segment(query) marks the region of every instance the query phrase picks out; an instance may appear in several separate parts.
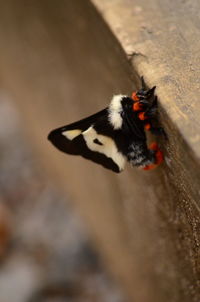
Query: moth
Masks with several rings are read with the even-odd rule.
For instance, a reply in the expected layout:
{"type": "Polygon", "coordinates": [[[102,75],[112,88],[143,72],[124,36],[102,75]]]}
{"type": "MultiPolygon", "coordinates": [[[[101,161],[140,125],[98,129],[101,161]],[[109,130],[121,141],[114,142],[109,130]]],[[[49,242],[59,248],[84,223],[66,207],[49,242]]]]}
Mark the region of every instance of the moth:
{"type": "Polygon", "coordinates": [[[147,148],[147,139],[145,130],[150,131],[155,135],[159,135],[164,133],[163,129],[154,125],[156,120],[157,106],[157,98],[154,94],[156,86],[150,89],[146,88],[143,77],[141,77],[142,87],[139,91],[134,92],[131,97],[124,95],[114,95],[108,107],[88,117],[74,123],[55,129],[49,133],[48,138],[54,146],[64,153],[75,155],[79,155],[117,173],[121,172],[124,168],[127,161],[133,166],[140,167],[146,170],[153,169],[163,161],[163,154],[159,149],[157,143],[153,143],[147,148]]]}

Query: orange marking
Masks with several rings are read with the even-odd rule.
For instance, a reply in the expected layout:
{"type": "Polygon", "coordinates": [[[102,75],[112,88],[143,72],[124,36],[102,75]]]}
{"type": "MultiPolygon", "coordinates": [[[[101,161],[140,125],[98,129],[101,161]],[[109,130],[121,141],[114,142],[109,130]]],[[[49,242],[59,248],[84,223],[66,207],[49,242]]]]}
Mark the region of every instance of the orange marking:
{"type": "Polygon", "coordinates": [[[149,148],[149,149],[154,150],[156,151],[155,156],[156,159],[155,164],[151,164],[144,167],[143,170],[151,170],[155,168],[160,164],[162,163],[164,159],[162,151],[159,150],[157,143],[155,143],[155,142],[151,144],[149,148]]]}
{"type": "Polygon", "coordinates": [[[144,128],[147,130],[150,130],[151,126],[151,125],[152,124],[149,123],[145,124],[144,128]]]}
{"type": "Polygon", "coordinates": [[[158,150],[156,153],[156,164],[158,165],[162,163],[164,159],[162,151],[158,150]]]}
{"type": "Polygon", "coordinates": [[[143,168],[143,170],[151,170],[157,167],[157,165],[153,164],[149,165],[148,165],[143,168]]]}
{"type": "Polygon", "coordinates": [[[133,92],[132,95],[132,99],[135,101],[139,101],[139,97],[137,96],[136,92],[133,92]]]}
{"type": "Polygon", "coordinates": [[[149,147],[150,150],[156,150],[154,151],[159,150],[158,144],[156,142],[152,142],[149,147]]]}
{"type": "Polygon", "coordinates": [[[143,106],[141,103],[137,102],[136,101],[133,105],[133,111],[138,111],[142,110],[143,106]]]}
{"type": "Polygon", "coordinates": [[[138,114],[139,119],[142,120],[144,120],[148,118],[145,116],[145,112],[142,112],[138,114]]]}

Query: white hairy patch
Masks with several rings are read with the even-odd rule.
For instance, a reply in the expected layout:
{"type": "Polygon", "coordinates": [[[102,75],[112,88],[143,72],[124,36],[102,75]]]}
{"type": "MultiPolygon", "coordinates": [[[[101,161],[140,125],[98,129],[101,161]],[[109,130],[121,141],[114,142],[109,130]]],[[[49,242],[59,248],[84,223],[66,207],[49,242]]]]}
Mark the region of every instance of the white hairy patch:
{"type": "Polygon", "coordinates": [[[142,150],[140,145],[135,144],[131,144],[130,148],[131,152],[128,153],[129,158],[131,162],[133,165],[137,165],[143,162],[145,158],[143,154],[142,155],[143,151],[144,150],[142,150]]]}
{"type": "Polygon", "coordinates": [[[142,150],[140,145],[135,144],[131,144],[130,149],[131,150],[135,153],[138,154],[142,153],[143,150],[142,150]]]}
{"type": "Polygon", "coordinates": [[[63,132],[62,135],[66,136],[68,138],[66,139],[72,140],[76,137],[81,134],[82,130],[76,129],[72,130],[68,130],[63,132]]]}
{"type": "Polygon", "coordinates": [[[133,159],[130,161],[134,164],[139,164],[144,160],[144,156],[140,156],[138,157],[133,159]]]}
{"type": "Polygon", "coordinates": [[[114,129],[120,129],[122,125],[123,120],[121,116],[122,109],[122,105],[121,102],[123,97],[127,97],[124,95],[114,95],[112,99],[109,106],[109,120],[112,125],[114,129]]]}
{"type": "Polygon", "coordinates": [[[97,152],[102,153],[113,160],[118,166],[120,170],[120,172],[124,168],[126,160],[124,156],[119,152],[118,151],[114,141],[109,137],[102,135],[98,134],[92,126],[85,130],[87,131],[82,132],[82,134],[89,149],[97,152]],[[97,140],[103,144],[104,145],[101,145],[94,143],[95,138],[96,139],[99,139],[97,140]]]}

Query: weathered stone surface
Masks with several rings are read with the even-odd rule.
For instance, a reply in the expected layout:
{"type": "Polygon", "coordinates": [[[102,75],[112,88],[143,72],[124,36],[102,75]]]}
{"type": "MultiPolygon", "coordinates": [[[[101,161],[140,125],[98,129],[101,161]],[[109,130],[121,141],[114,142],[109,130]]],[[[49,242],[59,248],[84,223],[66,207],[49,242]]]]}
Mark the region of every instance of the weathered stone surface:
{"type": "Polygon", "coordinates": [[[20,1],[0,1],[0,77],[2,81],[2,87],[14,96],[21,110],[25,127],[34,150],[38,150],[38,159],[63,189],[69,192],[78,209],[85,218],[94,241],[108,268],[122,285],[130,301],[148,302],[155,301],[199,301],[199,228],[199,119],[198,91],[199,85],[199,59],[198,48],[199,18],[196,13],[200,5],[196,2],[182,2],[140,1],[119,0],[115,1],[93,1],[103,14],[112,31],[105,25],[100,15],[87,0],[67,1],[20,1]],[[161,120],[169,137],[168,141],[160,141],[165,153],[166,163],[154,171],[144,172],[129,168],[120,175],[116,175],[80,158],[66,156],[53,149],[46,140],[47,133],[53,128],[77,120],[106,106],[113,93],[129,93],[138,83],[138,76],[143,74],[148,85],[157,85],[157,91],[161,107],[161,120]],[[133,67],[127,61],[127,54],[131,55],[133,67]],[[117,41],[115,36],[120,40],[122,47],[117,41]]]}

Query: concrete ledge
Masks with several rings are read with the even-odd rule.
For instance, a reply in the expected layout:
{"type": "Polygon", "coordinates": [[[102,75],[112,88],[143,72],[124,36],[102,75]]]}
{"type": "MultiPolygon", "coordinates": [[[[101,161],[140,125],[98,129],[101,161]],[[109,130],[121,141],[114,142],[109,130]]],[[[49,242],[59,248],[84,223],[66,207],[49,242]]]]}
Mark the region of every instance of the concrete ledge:
{"type": "Polygon", "coordinates": [[[169,1],[119,1],[93,0],[98,10],[87,0],[63,1],[43,0],[0,1],[0,70],[1,86],[17,103],[21,111],[25,130],[42,166],[63,191],[70,195],[73,202],[86,221],[93,240],[107,267],[123,288],[129,300],[138,302],[199,301],[199,247],[200,241],[199,206],[199,148],[199,109],[198,101],[199,75],[199,44],[198,39],[199,31],[196,13],[200,9],[198,2],[173,4],[169,1]],[[116,175],[80,158],[65,156],[53,148],[46,139],[49,130],[79,119],[105,107],[114,93],[129,93],[138,85],[139,75],[143,75],[149,86],[156,85],[161,109],[160,117],[169,137],[169,142],[160,141],[166,157],[166,163],[154,171],[144,172],[129,168],[120,175],[116,175]],[[109,26],[102,20],[101,12],[109,26]]]}

